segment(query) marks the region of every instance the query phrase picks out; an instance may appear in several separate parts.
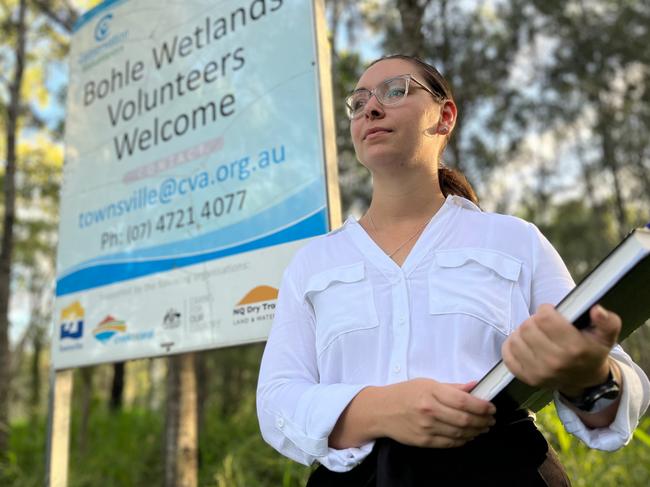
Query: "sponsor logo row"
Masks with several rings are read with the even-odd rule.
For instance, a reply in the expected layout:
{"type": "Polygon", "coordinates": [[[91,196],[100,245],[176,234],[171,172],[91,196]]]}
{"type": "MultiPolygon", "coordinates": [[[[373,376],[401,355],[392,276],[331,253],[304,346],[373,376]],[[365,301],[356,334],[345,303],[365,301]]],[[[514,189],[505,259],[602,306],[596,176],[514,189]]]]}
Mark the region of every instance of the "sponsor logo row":
{"type": "MultiPolygon", "coordinates": [[[[275,304],[278,294],[278,289],[268,286],[257,286],[245,295],[233,308],[233,325],[238,326],[272,320],[274,316],[275,304]]],[[[104,345],[110,344],[122,344],[130,342],[140,342],[153,339],[155,335],[154,329],[146,330],[130,331],[126,321],[112,314],[108,314],[100,322],[95,324],[91,331],[94,339],[104,345]]],[[[86,324],[85,310],[80,301],[76,300],[61,311],[59,326],[59,350],[64,351],[79,350],[83,348],[81,340],[84,336],[86,324]]],[[[204,328],[203,323],[208,323],[208,312],[210,296],[196,297],[189,300],[189,324],[191,328],[201,332],[204,328]]],[[[160,323],[162,335],[167,335],[159,345],[168,353],[175,344],[174,341],[169,339],[168,333],[181,327],[182,321],[181,312],[171,306],[165,312],[160,323]]]]}

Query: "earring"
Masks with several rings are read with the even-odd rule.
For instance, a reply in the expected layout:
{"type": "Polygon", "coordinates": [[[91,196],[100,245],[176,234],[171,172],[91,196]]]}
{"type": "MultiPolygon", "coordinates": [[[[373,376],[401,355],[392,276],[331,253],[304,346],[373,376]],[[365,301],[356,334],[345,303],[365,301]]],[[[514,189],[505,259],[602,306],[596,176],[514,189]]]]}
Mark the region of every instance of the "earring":
{"type": "Polygon", "coordinates": [[[447,135],[449,132],[449,127],[446,125],[440,125],[437,130],[438,133],[442,135],[447,135]]]}

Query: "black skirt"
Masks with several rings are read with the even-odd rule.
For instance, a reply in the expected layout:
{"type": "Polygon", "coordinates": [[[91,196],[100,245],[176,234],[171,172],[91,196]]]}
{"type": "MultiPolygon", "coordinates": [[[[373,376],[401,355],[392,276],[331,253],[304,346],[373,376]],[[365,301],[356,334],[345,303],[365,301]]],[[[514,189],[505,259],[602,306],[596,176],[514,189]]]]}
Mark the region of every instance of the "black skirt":
{"type": "Polygon", "coordinates": [[[497,417],[497,423],[491,430],[459,448],[439,449],[407,446],[387,438],[378,439],[372,452],[361,464],[348,472],[340,473],[331,471],[321,466],[314,471],[306,487],[399,487],[442,486],[555,487],[570,486],[570,482],[557,456],[526,412],[520,411],[506,419],[497,417]]]}

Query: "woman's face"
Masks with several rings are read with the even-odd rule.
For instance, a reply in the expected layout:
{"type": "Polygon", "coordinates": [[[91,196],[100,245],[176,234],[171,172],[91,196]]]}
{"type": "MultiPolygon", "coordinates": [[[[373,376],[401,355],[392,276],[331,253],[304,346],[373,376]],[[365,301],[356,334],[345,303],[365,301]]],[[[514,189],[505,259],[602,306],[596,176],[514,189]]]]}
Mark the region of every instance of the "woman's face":
{"type": "MultiPolygon", "coordinates": [[[[436,131],[441,117],[442,105],[416,83],[410,82],[408,96],[397,105],[382,106],[373,95],[365,106],[361,115],[351,121],[351,135],[357,157],[360,162],[371,170],[384,167],[409,166],[422,163],[435,169],[438,155],[444,141],[444,137],[437,135],[436,131]]],[[[366,70],[359,80],[355,89],[362,88],[372,90],[384,80],[406,74],[411,74],[421,82],[423,78],[413,63],[402,59],[389,59],[376,63],[366,70]]]]}

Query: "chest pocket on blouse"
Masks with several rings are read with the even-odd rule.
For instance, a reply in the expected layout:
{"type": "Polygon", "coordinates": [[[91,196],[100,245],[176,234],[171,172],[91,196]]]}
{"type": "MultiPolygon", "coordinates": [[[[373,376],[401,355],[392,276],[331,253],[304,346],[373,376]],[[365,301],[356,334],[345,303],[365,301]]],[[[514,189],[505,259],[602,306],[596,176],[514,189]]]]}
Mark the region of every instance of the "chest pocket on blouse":
{"type": "Polygon", "coordinates": [[[377,327],[378,321],[371,284],[365,277],[365,270],[363,261],[351,265],[338,267],[316,274],[309,279],[304,296],[311,302],[315,313],[316,323],[316,343],[318,355],[322,352],[338,338],[345,334],[377,327]]]}
{"type": "Polygon", "coordinates": [[[428,278],[429,294],[429,312],[434,315],[449,314],[462,314],[474,317],[506,335],[511,332],[511,301],[513,289],[519,277],[522,262],[501,253],[480,249],[454,249],[437,251],[434,255],[434,261],[430,269],[428,278]]]}

